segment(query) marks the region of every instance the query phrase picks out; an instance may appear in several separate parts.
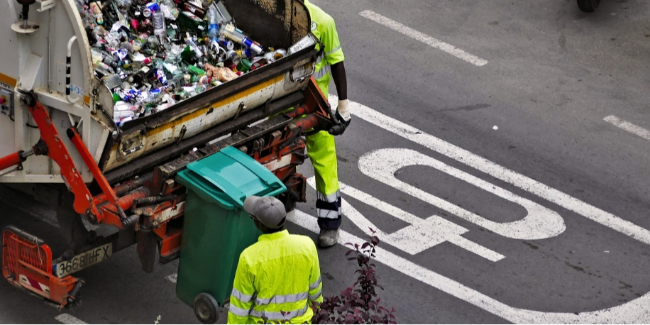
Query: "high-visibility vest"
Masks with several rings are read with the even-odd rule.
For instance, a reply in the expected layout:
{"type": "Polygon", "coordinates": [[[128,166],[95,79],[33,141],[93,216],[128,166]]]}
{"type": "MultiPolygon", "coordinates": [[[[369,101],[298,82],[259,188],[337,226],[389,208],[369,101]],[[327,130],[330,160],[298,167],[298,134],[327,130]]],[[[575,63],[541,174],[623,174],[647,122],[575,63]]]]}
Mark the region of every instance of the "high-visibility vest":
{"type": "Polygon", "coordinates": [[[318,255],[314,242],[308,237],[300,235],[290,235],[286,229],[276,233],[260,235],[258,242],[244,250],[240,256],[232,291],[228,316],[228,323],[253,324],[263,322],[263,316],[269,321],[288,321],[292,323],[310,323],[313,313],[310,306],[311,302],[322,302],[322,285],[318,255]]]}
{"type": "Polygon", "coordinates": [[[331,79],[330,66],[340,62],[343,62],[345,58],[340,43],[334,19],[320,8],[306,1],[305,4],[311,16],[311,32],[323,43],[324,47],[322,54],[318,57],[313,76],[316,80],[321,90],[326,97],[329,93],[329,84],[331,79]]]}

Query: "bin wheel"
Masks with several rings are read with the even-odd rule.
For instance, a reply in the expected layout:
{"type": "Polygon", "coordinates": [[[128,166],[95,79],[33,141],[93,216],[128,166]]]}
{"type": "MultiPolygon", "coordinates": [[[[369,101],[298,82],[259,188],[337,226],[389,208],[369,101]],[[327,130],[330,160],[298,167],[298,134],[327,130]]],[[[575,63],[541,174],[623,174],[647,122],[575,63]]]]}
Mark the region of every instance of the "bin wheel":
{"type": "Polygon", "coordinates": [[[212,324],[216,322],[219,318],[218,309],[218,303],[210,294],[206,293],[201,293],[195,297],[193,304],[194,313],[198,320],[205,324],[212,324]]]}
{"type": "Polygon", "coordinates": [[[595,11],[598,6],[599,6],[600,2],[600,0],[577,0],[579,9],[584,12],[590,13],[595,11]]]}
{"type": "Polygon", "coordinates": [[[296,202],[290,195],[286,193],[282,193],[278,198],[284,205],[285,209],[285,212],[290,212],[294,210],[296,206],[296,202]]]}

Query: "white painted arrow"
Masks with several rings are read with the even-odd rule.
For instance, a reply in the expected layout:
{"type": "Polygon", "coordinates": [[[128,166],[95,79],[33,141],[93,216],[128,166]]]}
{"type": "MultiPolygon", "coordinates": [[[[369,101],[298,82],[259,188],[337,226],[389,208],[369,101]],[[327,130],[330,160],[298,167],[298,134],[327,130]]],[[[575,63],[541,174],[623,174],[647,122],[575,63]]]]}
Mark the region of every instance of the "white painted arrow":
{"type": "MultiPolygon", "coordinates": [[[[373,207],[387,214],[410,224],[394,233],[386,233],[380,229],[344,199],[342,201],[342,213],[360,229],[370,235],[370,228],[377,231],[377,236],[381,237],[383,242],[412,255],[420,253],[444,242],[449,242],[489,260],[496,262],[506,257],[498,253],[460,236],[470,230],[453,223],[441,217],[434,215],[426,219],[422,219],[403,210],[391,205],[357,189],[340,182],[340,189],[343,194],[352,197],[373,207]]],[[[315,189],[315,177],[310,177],[307,183],[315,189]]]]}

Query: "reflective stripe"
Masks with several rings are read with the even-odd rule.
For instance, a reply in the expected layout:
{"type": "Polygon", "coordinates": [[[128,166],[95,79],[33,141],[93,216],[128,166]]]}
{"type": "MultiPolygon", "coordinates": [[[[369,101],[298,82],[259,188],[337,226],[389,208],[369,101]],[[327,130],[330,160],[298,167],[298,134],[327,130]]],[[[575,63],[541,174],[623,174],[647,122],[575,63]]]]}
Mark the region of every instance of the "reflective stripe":
{"type": "Polygon", "coordinates": [[[341,49],[341,46],[338,46],[338,47],[327,53],[324,55],[329,55],[341,49]]]}
{"type": "Polygon", "coordinates": [[[232,292],[232,296],[244,303],[247,303],[251,301],[253,297],[252,295],[246,295],[238,291],[237,289],[233,288],[232,292]]]}
{"type": "Polygon", "coordinates": [[[334,219],[338,219],[341,214],[341,198],[340,189],[334,193],[329,195],[325,195],[317,191],[317,217],[321,218],[334,219]]]}
{"type": "Polygon", "coordinates": [[[279,304],[284,303],[292,303],[307,299],[309,294],[306,292],[302,292],[304,293],[285,295],[277,295],[271,298],[256,298],[255,303],[258,306],[263,305],[267,305],[271,303],[279,304]]]}
{"type": "Polygon", "coordinates": [[[339,190],[334,193],[329,195],[325,195],[319,192],[317,192],[317,200],[325,201],[331,203],[337,202],[338,200],[341,196],[340,190],[339,190]]]}
{"type": "Polygon", "coordinates": [[[315,64],[316,65],[317,65],[324,59],[324,55],[322,54],[320,55],[319,55],[315,64]]]}
{"type": "Polygon", "coordinates": [[[319,277],[314,283],[310,284],[309,288],[310,290],[314,290],[314,289],[318,288],[322,281],[322,277],[319,277]]]}
{"type": "Polygon", "coordinates": [[[310,295],[309,298],[310,301],[314,301],[318,299],[322,294],[322,290],[319,290],[316,294],[310,295]]]}
{"type": "Polygon", "coordinates": [[[252,310],[250,314],[256,317],[265,317],[269,320],[285,319],[286,320],[301,316],[305,314],[308,308],[307,304],[300,310],[297,310],[289,312],[272,312],[260,311],[252,310]]]}
{"type": "Polygon", "coordinates": [[[316,80],[320,79],[326,75],[330,71],[330,67],[328,64],[321,69],[315,72],[313,75],[316,80]]]}
{"type": "Polygon", "coordinates": [[[320,218],[334,219],[338,219],[341,213],[340,212],[340,211],[324,209],[317,209],[317,217],[320,218]]]}
{"type": "Polygon", "coordinates": [[[237,307],[235,306],[231,303],[229,308],[229,312],[233,314],[241,317],[245,317],[249,316],[249,310],[245,310],[237,307]]]}

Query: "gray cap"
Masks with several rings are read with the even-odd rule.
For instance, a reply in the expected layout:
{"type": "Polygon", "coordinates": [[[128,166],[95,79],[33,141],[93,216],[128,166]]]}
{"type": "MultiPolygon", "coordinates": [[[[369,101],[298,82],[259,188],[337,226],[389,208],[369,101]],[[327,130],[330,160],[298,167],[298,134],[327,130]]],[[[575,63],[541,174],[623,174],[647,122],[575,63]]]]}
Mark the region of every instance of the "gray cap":
{"type": "Polygon", "coordinates": [[[283,203],[274,197],[268,197],[248,196],[244,202],[244,210],[253,216],[264,225],[270,229],[276,229],[280,228],[284,225],[286,218],[286,212],[283,203]]]}

